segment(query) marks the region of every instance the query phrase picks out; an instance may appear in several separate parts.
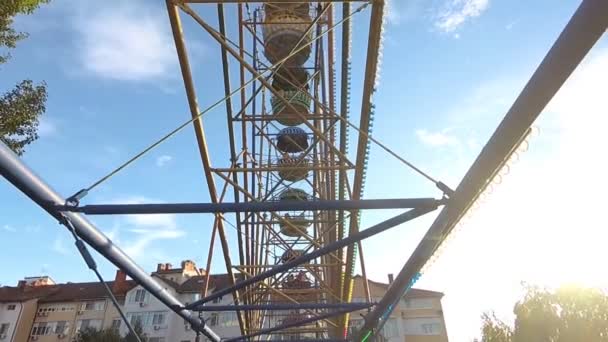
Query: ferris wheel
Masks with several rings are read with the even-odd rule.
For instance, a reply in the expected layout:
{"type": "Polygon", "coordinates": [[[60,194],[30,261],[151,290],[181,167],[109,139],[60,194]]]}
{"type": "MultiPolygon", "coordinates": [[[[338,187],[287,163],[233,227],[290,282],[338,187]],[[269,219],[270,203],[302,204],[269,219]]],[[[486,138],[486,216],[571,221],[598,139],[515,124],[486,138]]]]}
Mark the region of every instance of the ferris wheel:
{"type": "MultiPolygon", "coordinates": [[[[364,341],[377,335],[392,307],[420,276],[422,268],[530,132],[533,121],[606,29],[607,2],[599,0],[584,0],[460,184],[453,190],[386,146],[372,133],[375,113],[374,99],[382,47],[385,0],[313,1],[289,0],[266,2],[243,0],[167,0],[167,9],[190,111],[189,119],[96,182],[64,200],[0,143],[0,173],[70,230],[78,241],[84,241],[120,268],[210,340],[246,341],[283,340],[364,341]],[[208,254],[207,271],[215,254],[220,254],[231,281],[230,287],[211,293],[205,289],[199,301],[184,305],[161,287],[91,223],[83,215],[208,213],[215,217],[208,254]],[[186,127],[193,127],[211,203],[81,204],[89,192],[186,127]],[[365,303],[352,303],[352,293],[355,265],[360,265],[366,285],[366,266],[361,241],[441,208],[440,213],[381,301],[375,303],[368,290],[365,303]],[[440,196],[423,198],[364,199],[370,145],[374,145],[421,175],[421,181],[431,181],[440,191],[440,196]],[[207,108],[199,108],[194,79],[204,75],[194,74],[180,17],[188,17],[219,46],[222,73],[223,97],[207,108]],[[219,336],[201,320],[200,312],[210,310],[205,304],[223,295],[233,296],[233,305],[223,309],[237,312],[241,336],[219,336]],[[230,155],[212,159],[202,117],[222,105],[225,109],[227,130],[223,133],[230,155]],[[402,213],[369,227],[361,227],[361,211],[374,209],[403,209],[402,213]],[[348,335],[349,313],[368,309],[363,328],[348,335]],[[367,43],[361,65],[353,65],[352,40],[356,38],[367,43]],[[362,70],[358,94],[352,94],[352,69],[362,70]],[[206,20],[201,12],[217,14],[217,25],[206,20]],[[221,251],[213,251],[214,240],[220,240],[221,251]],[[212,164],[211,159],[228,162],[212,164]]],[[[84,258],[90,258],[85,246],[81,248],[84,258]]],[[[389,120],[380,113],[378,120],[389,120]]]]}

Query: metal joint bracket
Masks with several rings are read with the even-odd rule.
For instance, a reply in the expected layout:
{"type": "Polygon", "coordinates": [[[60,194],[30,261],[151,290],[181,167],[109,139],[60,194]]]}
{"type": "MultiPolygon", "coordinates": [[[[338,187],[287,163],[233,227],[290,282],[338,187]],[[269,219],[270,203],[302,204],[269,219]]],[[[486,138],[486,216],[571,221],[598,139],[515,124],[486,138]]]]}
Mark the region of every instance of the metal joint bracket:
{"type": "Polygon", "coordinates": [[[79,206],[80,202],[81,199],[88,195],[88,190],[86,189],[82,189],[78,191],[78,192],[71,196],[66,199],[65,204],[68,207],[75,207],[79,206]]]}

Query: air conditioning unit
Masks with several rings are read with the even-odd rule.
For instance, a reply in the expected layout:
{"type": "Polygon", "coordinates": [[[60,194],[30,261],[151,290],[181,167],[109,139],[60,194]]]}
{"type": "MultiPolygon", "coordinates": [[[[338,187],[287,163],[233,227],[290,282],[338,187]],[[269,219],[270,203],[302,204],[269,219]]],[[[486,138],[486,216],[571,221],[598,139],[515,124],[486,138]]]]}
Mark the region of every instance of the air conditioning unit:
{"type": "Polygon", "coordinates": [[[186,325],[184,326],[186,331],[187,331],[191,330],[191,326],[190,325],[186,325]]]}
{"type": "Polygon", "coordinates": [[[3,334],[1,335],[0,336],[0,340],[2,340],[6,338],[6,336],[7,335],[3,334]]]}
{"type": "Polygon", "coordinates": [[[162,328],[158,325],[154,325],[154,330],[159,330],[162,328]]]}
{"type": "Polygon", "coordinates": [[[140,302],[139,305],[141,307],[145,307],[147,304],[144,302],[140,302]]]}
{"type": "Polygon", "coordinates": [[[38,338],[39,337],[35,335],[31,335],[33,336],[30,336],[30,340],[37,340],[38,338]]]}
{"type": "Polygon", "coordinates": [[[78,315],[82,315],[83,313],[83,311],[82,310],[78,310],[76,314],[78,315]]]}
{"type": "Polygon", "coordinates": [[[58,339],[62,339],[66,337],[68,335],[64,334],[58,334],[57,337],[58,339]]]}

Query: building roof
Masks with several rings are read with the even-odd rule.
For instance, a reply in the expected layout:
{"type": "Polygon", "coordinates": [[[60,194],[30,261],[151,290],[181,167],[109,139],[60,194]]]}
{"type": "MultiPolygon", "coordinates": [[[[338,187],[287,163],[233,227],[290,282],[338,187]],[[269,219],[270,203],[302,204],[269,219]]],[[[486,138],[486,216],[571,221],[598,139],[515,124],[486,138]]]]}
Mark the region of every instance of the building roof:
{"type": "Polygon", "coordinates": [[[172,287],[173,289],[178,290],[179,290],[180,286],[178,283],[173,280],[161,276],[155,272],[151,275],[155,276],[163,282],[172,287]]]}
{"type": "MultiPolygon", "coordinates": [[[[105,287],[101,282],[86,282],[84,283],[69,283],[56,285],[58,290],[41,299],[40,302],[52,302],[73,301],[77,301],[93,299],[99,299],[108,297],[105,287]]],[[[124,297],[127,291],[137,285],[134,281],[126,281],[127,285],[118,292],[114,292],[114,295],[118,297],[124,297]]],[[[112,289],[114,285],[114,281],[110,281],[105,283],[112,289]]]]}
{"type": "MultiPolygon", "coordinates": [[[[429,290],[412,288],[403,296],[408,298],[439,297],[443,297],[444,293],[429,290]]],[[[369,283],[382,288],[388,289],[389,285],[388,283],[384,283],[375,281],[368,279],[369,283]]],[[[353,278],[359,278],[362,280],[362,275],[357,275],[353,278]]]]}
{"type": "Polygon", "coordinates": [[[0,302],[20,302],[42,297],[43,297],[57,290],[56,287],[51,285],[52,286],[28,287],[24,288],[4,286],[5,287],[0,287],[0,302]]]}
{"type": "MultiPolygon", "coordinates": [[[[182,283],[179,288],[179,292],[201,292],[204,286],[206,276],[195,276],[182,283]]],[[[230,278],[228,274],[216,274],[211,276],[209,283],[209,289],[213,289],[216,290],[226,288],[230,286],[231,282],[230,278]]],[[[237,275],[237,282],[241,277],[237,275]]]]}
{"type": "MultiPolygon", "coordinates": [[[[87,282],[83,283],[70,283],[50,285],[15,287],[4,287],[0,288],[0,302],[26,301],[31,299],[38,298],[40,302],[53,302],[76,301],[95,299],[106,298],[107,294],[104,285],[98,282],[87,282]]],[[[134,287],[137,284],[133,281],[126,281],[122,287],[113,292],[116,297],[124,297],[127,291],[134,287]]],[[[112,290],[114,287],[114,280],[106,283],[112,290]]]]}

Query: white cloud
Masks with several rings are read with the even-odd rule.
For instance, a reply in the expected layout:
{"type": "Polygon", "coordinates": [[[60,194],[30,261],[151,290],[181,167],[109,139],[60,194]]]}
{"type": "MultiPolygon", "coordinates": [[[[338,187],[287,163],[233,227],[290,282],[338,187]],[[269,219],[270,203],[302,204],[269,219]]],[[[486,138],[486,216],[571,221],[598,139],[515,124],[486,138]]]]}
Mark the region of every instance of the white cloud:
{"type": "Polygon", "coordinates": [[[436,18],[435,25],[440,31],[447,33],[452,33],[462,26],[467,20],[480,16],[489,6],[489,0],[449,0],[440,11],[436,18]]]}
{"type": "Polygon", "coordinates": [[[48,115],[43,115],[43,116],[40,121],[38,127],[38,134],[42,137],[47,137],[54,136],[57,132],[58,131],[56,122],[52,119],[49,118],[48,115]]]}
{"type": "Polygon", "coordinates": [[[398,10],[395,4],[394,0],[387,0],[385,6],[385,15],[388,22],[388,23],[398,25],[401,23],[401,18],[402,20],[401,14],[398,10]]]}
{"type": "MultiPolygon", "coordinates": [[[[130,257],[137,259],[142,259],[150,254],[146,253],[155,241],[174,239],[184,236],[185,232],[178,227],[175,215],[165,214],[142,215],[129,215],[121,218],[114,228],[109,232],[113,239],[118,239],[120,234],[122,239],[120,246],[130,257]]],[[[111,203],[131,204],[152,203],[159,203],[159,201],[141,196],[132,196],[111,201],[111,203]]]]}
{"type": "Polygon", "coordinates": [[[156,164],[158,167],[162,167],[166,165],[173,160],[172,156],[168,155],[161,155],[163,156],[159,156],[156,160],[156,164]]]}
{"type": "Polygon", "coordinates": [[[416,135],[421,142],[426,145],[434,147],[448,146],[452,146],[459,145],[460,143],[459,139],[452,135],[448,135],[448,130],[444,130],[439,132],[431,132],[424,129],[420,129],[416,131],[416,135]]]}
{"type": "Polygon", "coordinates": [[[124,250],[127,254],[134,258],[141,258],[151,243],[158,240],[173,239],[181,237],[185,235],[184,231],[159,227],[161,229],[131,229],[130,232],[136,234],[137,238],[125,245],[124,250]]]}
{"type": "Polygon", "coordinates": [[[1,228],[4,230],[8,232],[16,232],[17,230],[16,228],[10,225],[5,225],[1,228]]]}
{"type": "Polygon", "coordinates": [[[75,25],[82,38],[80,50],[81,63],[86,70],[102,78],[129,81],[142,81],[163,78],[167,77],[170,70],[177,62],[175,49],[166,18],[156,13],[152,14],[145,8],[144,3],[130,2],[121,2],[103,9],[95,8],[87,8],[78,16],[75,25]]]}
{"type": "Polygon", "coordinates": [[[385,6],[385,15],[388,24],[397,25],[414,20],[417,18],[423,17],[429,3],[425,0],[410,0],[406,1],[400,0],[387,0],[385,6]]]}

